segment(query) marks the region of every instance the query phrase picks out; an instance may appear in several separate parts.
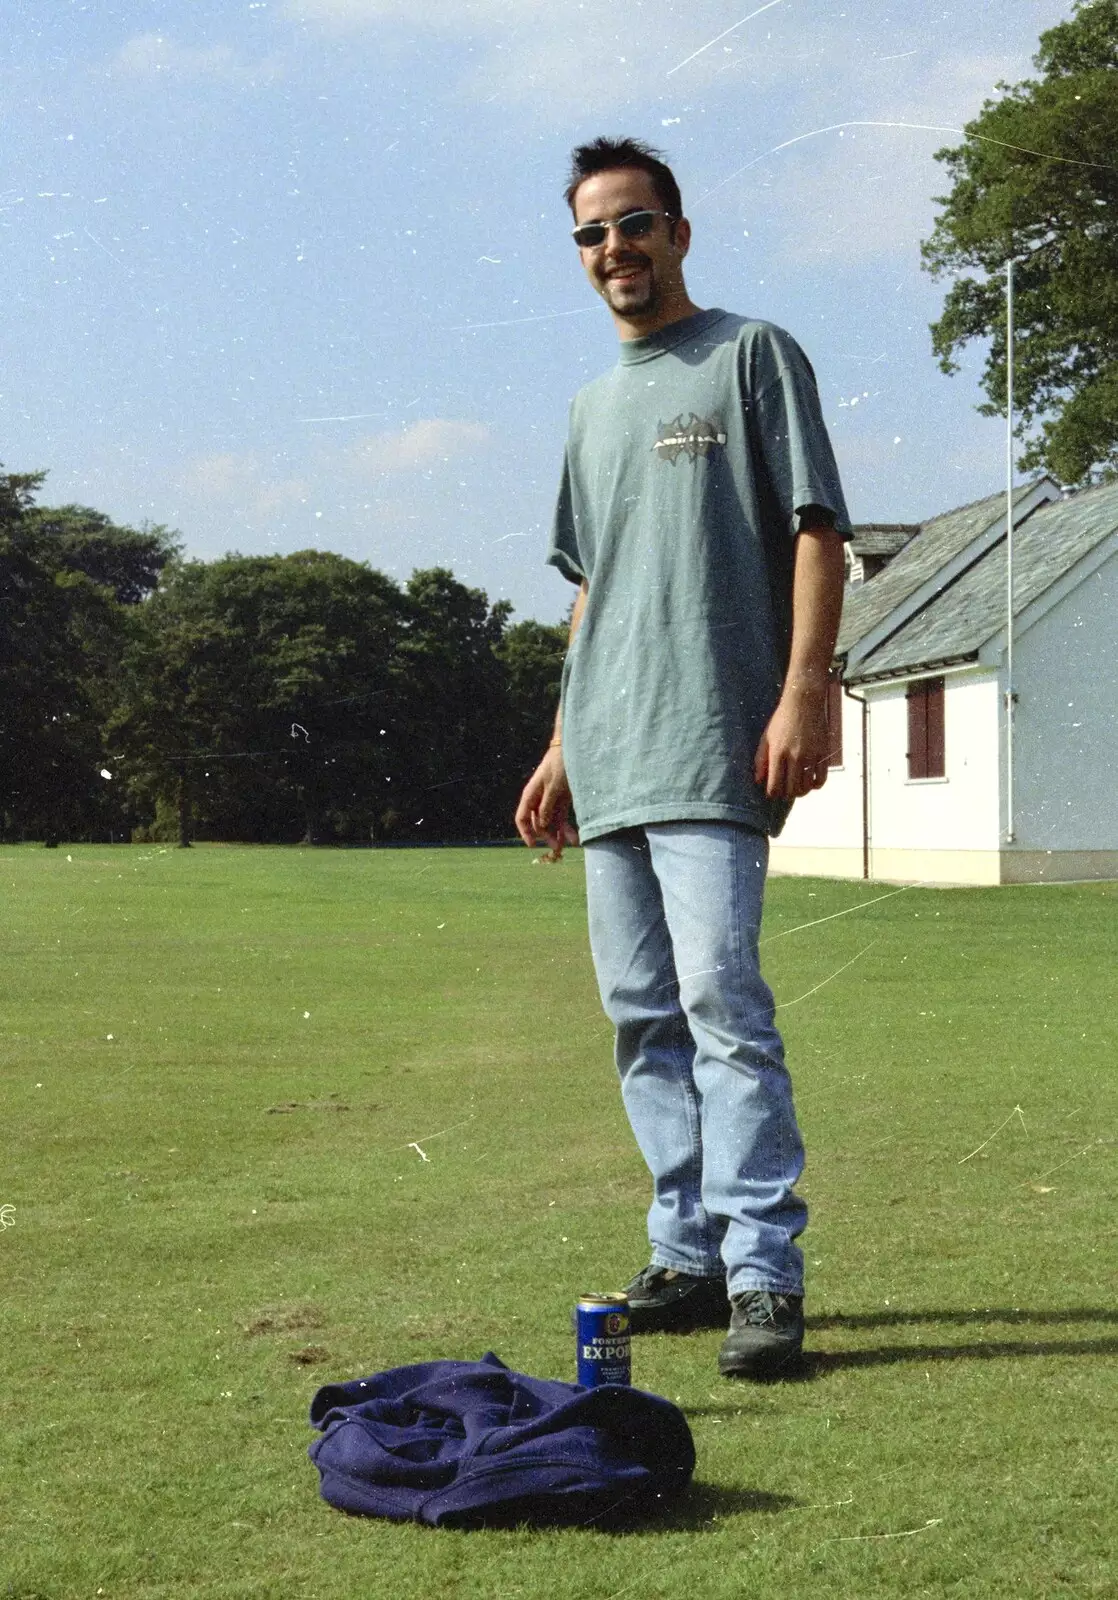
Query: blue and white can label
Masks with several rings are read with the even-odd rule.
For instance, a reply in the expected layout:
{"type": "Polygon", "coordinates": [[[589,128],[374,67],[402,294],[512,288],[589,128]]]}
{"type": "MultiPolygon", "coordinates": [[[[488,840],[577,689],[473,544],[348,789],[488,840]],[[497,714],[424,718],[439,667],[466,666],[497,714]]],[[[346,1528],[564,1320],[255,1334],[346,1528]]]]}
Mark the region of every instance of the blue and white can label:
{"type": "Polygon", "coordinates": [[[631,1380],[630,1310],[626,1297],[622,1294],[607,1295],[586,1295],[580,1298],[576,1306],[577,1380],[581,1386],[629,1385],[631,1380]]]}

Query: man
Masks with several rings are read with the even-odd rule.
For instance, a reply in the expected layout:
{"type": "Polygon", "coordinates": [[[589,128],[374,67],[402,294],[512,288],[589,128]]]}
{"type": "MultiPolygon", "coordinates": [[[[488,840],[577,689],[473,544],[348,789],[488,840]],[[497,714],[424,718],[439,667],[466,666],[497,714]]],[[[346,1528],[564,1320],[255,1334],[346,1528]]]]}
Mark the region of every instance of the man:
{"type": "Polygon", "coordinates": [[[810,365],[789,335],[769,324],[695,306],[681,271],[692,235],[671,170],[641,141],[601,139],[574,150],[568,195],[583,269],[611,312],[620,340],[620,364],[575,398],[549,561],[578,585],[556,734],[521,796],[516,824],[527,845],[544,838],[556,854],[574,837],[568,823],[572,794],[585,853],[591,945],[603,1004],[616,1029],[616,1056],[627,1115],[652,1176],[651,1261],[628,1285],[634,1332],[730,1324],[718,1361],[725,1375],[764,1378],[789,1370],[803,1345],[802,1256],[795,1243],[807,1211],[794,1189],[804,1161],[771,993],[760,976],[757,949],[769,836],[779,831],[793,800],[824,784],[827,772],[826,684],[840,614],[847,515],[810,365]]]}

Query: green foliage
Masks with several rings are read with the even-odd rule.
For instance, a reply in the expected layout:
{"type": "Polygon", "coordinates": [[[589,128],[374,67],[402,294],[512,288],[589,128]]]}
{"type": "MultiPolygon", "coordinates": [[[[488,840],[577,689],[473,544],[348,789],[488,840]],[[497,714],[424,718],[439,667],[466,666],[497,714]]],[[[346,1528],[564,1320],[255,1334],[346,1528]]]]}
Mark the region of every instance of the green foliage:
{"type": "Polygon", "coordinates": [[[923,246],[924,265],[936,277],[976,267],[985,277],[959,277],[946,296],[942,317],[932,327],[933,345],[945,373],[957,370],[956,355],[972,339],[990,340],[982,382],[989,401],[979,409],[989,415],[1006,412],[1005,264],[1015,258],[1015,400],[1022,438],[1034,434],[1020,461],[1021,468],[1046,467],[1067,484],[1081,484],[1118,469],[1118,0],[1078,0],[1071,19],[1042,34],[1035,64],[1044,76],[1009,87],[965,127],[966,143],[937,153],[954,181],[930,239],[923,246]]]}
{"type": "Polygon", "coordinates": [[[154,814],[149,820],[138,825],[132,831],[132,842],[136,844],[181,844],[181,819],[178,807],[166,799],[158,798],[155,804],[154,814]]]}
{"type": "Polygon", "coordinates": [[[21,522],[24,515],[34,506],[34,498],[45,479],[46,473],[41,471],[36,473],[14,474],[0,473],[0,527],[7,531],[21,522]]]}
{"type": "Polygon", "coordinates": [[[0,664],[0,831],[8,836],[45,838],[49,844],[75,834],[126,832],[131,824],[119,790],[100,776],[103,759],[99,728],[110,709],[125,631],[123,608],[153,588],[174,547],[164,529],[135,530],[116,525],[99,513],[72,506],[49,512],[33,504],[45,474],[0,475],[0,630],[5,646],[0,664]]]}
{"type": "MultiPolygon", "coordinates": [[[[403,592],[383,574],[336,555],[308,550],[288,557],[229,557],[215,563],[185,563],[169,569],[157,593],[134,614],[118,700],[108,722],[108,740],[133,791],[147,807],[178,805],[183,844],[194,831],[216,839],[325,841],[486,837],[507,834],[522,776],[501,645],[510,607],[460,583],[444,568],[416,572],[403,592]]],[[[543,717],[533,732],[537,750],[547,735],[543,717]]]]}
{"type": "Polygon", "coordinates": [[[353,827],[374,828],[378,812],[387,805],[382,735],[394,694],[389,672],[400,614],[399,594],[391,581],[360,563],[310,550],[286,557],[229,557],[210,564],[194,562],[174,566],[152,599],[134,615],[118,702],[108,722],[108,738],[132,787],[150,805],[173,796],[180,809],[185,844],[193,813],[203,830],[219,837],[315,839],[353,827]]]}
{"type": "MultiPolygon", "coordinates": [[[[403,786],[396,798],[411,839],[482,838],[509,834],[517,789],[508,758],[508,710],[505,679],[498,654],[511,606],[502,600],[491,606],[484,591],[463,586],[444,568],[416,571],[407,584],[405,618],[395,667],[403,693],[399,726],[403,786]]],[[[541,727],[538,738],[542,744],[547,734],[541,727]]]]}
{"type": "Polygon", "coordinates": [[[539,759],[542,743],[554,722],[568,638],[568,625],[548,625],[529,620],[508,627],[496,653],[505,668],[512,763],[523,780],[528,777],[539,759]]]}
{"type": "Polygon", "coordinates": [[[48,839],[126,835],[163,839],[172,827],[184,846],[195,836],[252,841],[375,841],[507,836],[519,789],[546,738],[561,671],[563,631],[528,622],[509,629],[510,607],[439,568],[415,572],[405,589],[365,564],[314,549],[285,557],[228,556],[213,563],[179,561],[176,540],[162,527],[124,528],[90,507],[37,508],[43,474],[0,475],[0,623],[7,647],[0,665],[0,837],[48,839]]]}
{"type": "Polygon", "coordinates": [[[27,514],[28,524],[38,537],[44,559],[57,570],[85,574],[96,586],[110,590],[120,604],[136,604],[156,588],[161,571],[180,551],[175,538],[164,526],[146,525],[139,530],[114,524],[106,515],[88,507],[69,505],[57,509],[32,507],[27,514]]]}

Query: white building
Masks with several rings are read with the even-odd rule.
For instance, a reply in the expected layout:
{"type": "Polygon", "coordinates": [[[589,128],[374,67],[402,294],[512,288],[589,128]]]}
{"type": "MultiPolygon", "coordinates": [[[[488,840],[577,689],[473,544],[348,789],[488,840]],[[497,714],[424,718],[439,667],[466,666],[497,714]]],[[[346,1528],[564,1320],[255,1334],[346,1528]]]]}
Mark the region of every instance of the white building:
{"type": "Polygon", "coordinates": [[[872,574],[848,585],[838,645],[832,715],[840,732],[827,785],[798,803],[770,855],[774,872],[906,881],[983,884],[1118,877],[1118,484],[1063,498],[1055,482],[1045,477],[1015,490],[1013,552],[1012,724],[1007,729],[1006,698],[1009,684],[1006,511],[1004,494],[953,511],[920,526],[856,530],[851,568],[872,574]]]}

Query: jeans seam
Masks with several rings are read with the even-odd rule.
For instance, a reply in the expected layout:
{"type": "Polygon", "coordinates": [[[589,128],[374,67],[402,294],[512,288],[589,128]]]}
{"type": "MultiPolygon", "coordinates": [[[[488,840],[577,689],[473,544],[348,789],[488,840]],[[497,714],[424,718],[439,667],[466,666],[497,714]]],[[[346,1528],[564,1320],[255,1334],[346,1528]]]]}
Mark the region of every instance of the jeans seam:
{"type": "Polygon", "coordinates": [[[682,1004],[678,972],[663,904],[663,892],[653,865],[651,847],[644,834],[650,869],[661,897],[661,911],[667,933],[675,993],[672,1023],[674,1035],[671,1046],[671,1054],[684,1103],[689,1134],[690,1154],[684,1176],[703,1215],[701,1234],[704,1267],[718,1256],[711,1248],[711,1222],[702,1198],[703,1149],[702,1138],[701,1103],[693,1072],[695,1045],[682,1004]],[[690,1051],[680,1034],[690,1042],[690,1051]]]}
{"type": "Polygon", "coordinates": [[[704,1265],[714,1262],[721,1268],[720,1240],[715,1242],[715,1228],[703,1197],[703,1151],[702,1102],[694,1074],[694,1064],[697,1046],[683,1003],[682,991],[671,933],[663,900],[663,889],[654,862],[651,842],[648,838],[647,830],[643,830],[651,869],[661,898],[661,910],[667,932],[676,987],[675,1002],[677,1022],[691,1044],[690,1052],[681,1044],[673,1045],[678,1065],[683,1069],[680,1075],[687,1111],[691,1149],[688,1177],[703,1218],[701,1237],[704,1265]]]}
{"type": "Polygon", "coordinates": [[[686,1106],[690,1132],[691,1156],[688,1168],[688,1178],[703,1215],[702,1238],[704,1264],[709,1263],[717,1255],[712,1250],[712,1231],[711,1220],[702,1196],[703,1154],[701,1103],[694,1077],[694,1044],[679,995],[677,973],[677,1011],[678,1021],[691,1040],[690,1053],[680,1042],[673,1045],[686,1106]]]}

